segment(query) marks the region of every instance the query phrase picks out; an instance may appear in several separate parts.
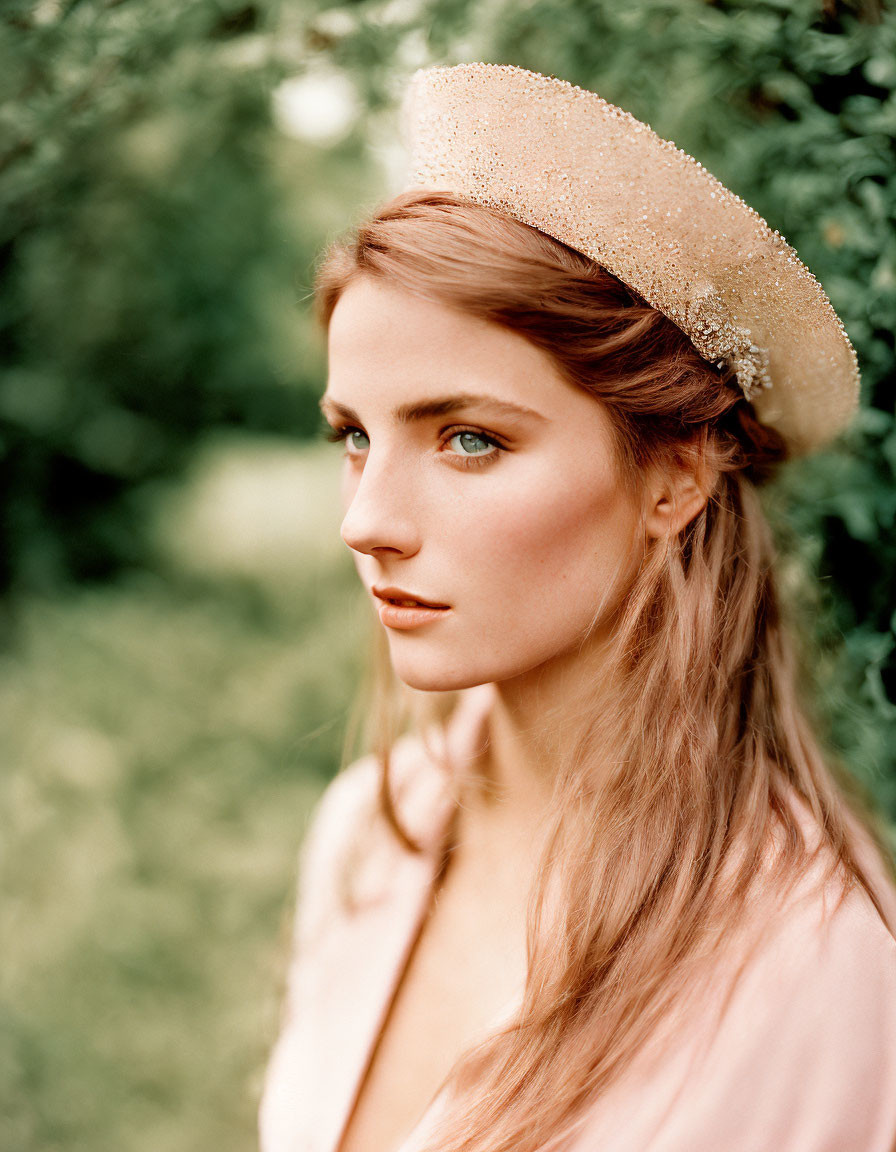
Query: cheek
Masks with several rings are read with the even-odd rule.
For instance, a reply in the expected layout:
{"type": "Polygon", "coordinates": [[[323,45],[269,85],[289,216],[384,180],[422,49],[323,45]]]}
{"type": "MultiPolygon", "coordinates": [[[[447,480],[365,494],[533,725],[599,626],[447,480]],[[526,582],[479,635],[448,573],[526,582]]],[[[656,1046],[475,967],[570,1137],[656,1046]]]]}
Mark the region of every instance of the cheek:
{"type": "Polygon", "coordinates": [[[553,477],[537,474],[527,478],[514,477],[514,483],[472,499],[461,514],[470,534],[470,560],[493,587],[526,599],[563,589],[580,598],[584,595],[593,603],[593,594],[626,575],[633,552],[634,512],[611,475],[572,471],[582,479],[571,484],[567,468],[562,485],[553,477]]]}

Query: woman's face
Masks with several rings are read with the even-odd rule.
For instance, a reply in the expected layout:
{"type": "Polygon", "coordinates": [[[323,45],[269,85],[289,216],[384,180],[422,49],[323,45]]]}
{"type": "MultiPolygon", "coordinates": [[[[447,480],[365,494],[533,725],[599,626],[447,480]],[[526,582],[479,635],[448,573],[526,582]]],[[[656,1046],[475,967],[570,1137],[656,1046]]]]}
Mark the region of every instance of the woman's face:
{"type": "Polygon", "coordinates": [[[450,690],[514,678],[575,662],[595,611],[604,606],[587,646],[601,643],[611,611],[630,582],[642,554],[644,537],[634,497],[620,481],[612,455],[610,420],[597,400],[561,378],[548,355],[514,332],[363,276],[343,291],[329,324],[329,380],[321,406],[332,426],[347,429],[342,486],[345,515],[341,531],[374,606],[384,604],[371,590],[391,586],[447,608],[415,628],[385,624],[394,671],[409,686],[423,690],[450,690]],[[399,411],[438,402],[439,410],[415,415],[399,411]],[[449,408],[448,400],[461,394],[468,398],[449,408]]]}

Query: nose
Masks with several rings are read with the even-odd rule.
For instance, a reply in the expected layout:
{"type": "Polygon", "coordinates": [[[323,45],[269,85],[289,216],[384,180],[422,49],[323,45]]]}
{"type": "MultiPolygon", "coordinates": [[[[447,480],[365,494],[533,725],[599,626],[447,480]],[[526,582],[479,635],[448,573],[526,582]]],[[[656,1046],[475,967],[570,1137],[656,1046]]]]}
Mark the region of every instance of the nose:
{"type": "Polygon", "coordinates": [[[418,521],[409,498],[417,489],[410,469],[398,467],[394,457],[383,455],[376,459],[370,450],[358,477],[350,471],[354,466],[348,463],[344,487],[347,509],[340,530],[345,544],[356,553],[375,554],[382,549],[411,555],[418,550],[420,543],[418,521]]]}

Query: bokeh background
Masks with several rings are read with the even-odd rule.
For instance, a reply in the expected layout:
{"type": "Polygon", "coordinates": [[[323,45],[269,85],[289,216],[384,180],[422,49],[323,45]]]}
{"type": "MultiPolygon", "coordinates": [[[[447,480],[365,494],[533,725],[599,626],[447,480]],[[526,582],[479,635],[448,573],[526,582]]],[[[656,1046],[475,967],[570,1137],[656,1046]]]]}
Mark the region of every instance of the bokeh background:
{"type": "Polygon", "coordinates": [[[5,0],[0,11],[0,860],[0,1147],[15,1152],[201,1152],[251,1149],[265,1057],[277,1029],[298,850],[312,804],[337,766],[368,633],[350,556],[338,536],[338,446],[322,443],[316,401],[325,384],[323,345],[308,316],[314,261],[324,244],[397,186],[402,162],[395,109],[405,80],[420,65],[481,60],[522,65],[595,89],[692,153],[785,235],[824,284],[858,350],[864,371],[862,416],[838,448],[788,468],[766,500],[781,541],[784,580],[813,644],[807,670],[832,742],[892,819],[896,818],[896,708],[894,331],[896,327],[896,16],[880,3],[795,0],[367,0],[335,6],[288,0],[5,0]]]}

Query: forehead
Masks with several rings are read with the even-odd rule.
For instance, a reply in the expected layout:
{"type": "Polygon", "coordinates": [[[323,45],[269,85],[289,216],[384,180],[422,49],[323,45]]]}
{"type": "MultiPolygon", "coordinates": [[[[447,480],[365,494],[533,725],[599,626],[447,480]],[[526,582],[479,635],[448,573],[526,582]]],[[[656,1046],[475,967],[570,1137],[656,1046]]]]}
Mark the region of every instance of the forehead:
{"type": "Polygon", "coordinates": [[[382,386],[409,402],[439,393],[488,393],[496,398],[543,412],[553,390],[573,390],[548,354],[514,331],[438,302],[420,298],[402,289],[366,277],[356,280],[343,293],[333,311],[328,330],[329,391],[338,401],[382,386]]]}

